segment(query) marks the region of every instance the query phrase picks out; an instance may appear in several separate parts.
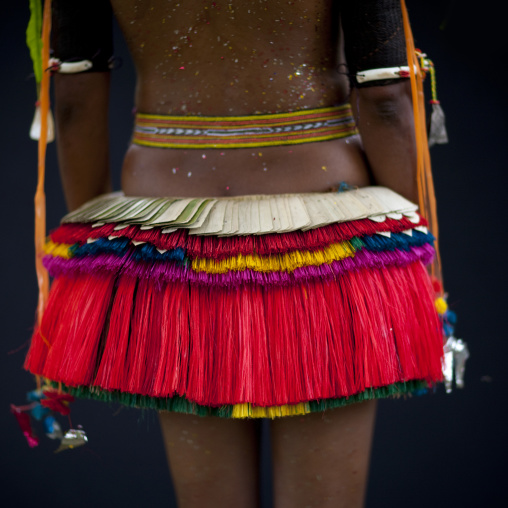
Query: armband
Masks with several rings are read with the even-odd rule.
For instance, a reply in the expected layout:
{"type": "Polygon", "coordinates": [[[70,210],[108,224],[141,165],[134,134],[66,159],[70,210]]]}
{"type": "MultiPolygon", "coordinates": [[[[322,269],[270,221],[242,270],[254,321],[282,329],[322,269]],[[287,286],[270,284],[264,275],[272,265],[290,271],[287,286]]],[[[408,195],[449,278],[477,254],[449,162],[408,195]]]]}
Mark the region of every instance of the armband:
{"type": "Polygon", "coordinates": [[[400,0],[350,0],[341,2],[341,19],[344,36],[344,44],[350,82],[352,87],[375,86],[390,84],[395,80],[409,77],[408,72],[405,40],[400,0]]]}
{"type": "Polygon", "coordinates": [[[51,70],[58,73],[97,72],[109,71],[112,67],[113,44],[112,39],[112,10],[109,0],[53,0],[51,45],[52,49],[51,70]]]}
{"type": "Polygon", "coordinates": [[[359,87],[360,86],[371,81],[388,80],[394,79],[409,78],[409,66],[399,66],[397,67],[382,68],[376,69],[371,69],[358,72],[355,77],[359,87]]]}
{"type": "Polygon", "coordinates": [[[69,74],[85,72],[91,70],[93,67],[93,62],[90,60],[85,60],[73,62],[62,62],[58,59],[52,57],[49,62],[50,62],[50,69],[52,72],[56,72],[64,74],[69,74]]]}

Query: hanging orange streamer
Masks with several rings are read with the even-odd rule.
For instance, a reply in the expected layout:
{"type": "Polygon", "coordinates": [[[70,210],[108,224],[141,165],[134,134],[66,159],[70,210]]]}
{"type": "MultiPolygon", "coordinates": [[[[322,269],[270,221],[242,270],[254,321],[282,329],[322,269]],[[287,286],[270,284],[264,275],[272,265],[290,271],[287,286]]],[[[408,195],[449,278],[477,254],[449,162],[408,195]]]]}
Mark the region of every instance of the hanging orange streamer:
{"type": "Polygon", "coordinates": [[[406,44],[406,50],[410,77],[414,117],[416,142],[418,198],[420,210],[428,221],[430,230],[436,239],[436,260],[431,267],[431,274],[442,282],[440,253],[439,255],[437,210],[427,136],[422,71],[415,50],[414,42],[406,7],[405,0],[401,0],[401,6],[406,44]]]}
{"type": "Polygon", "coordinates": [[[45,174],[45,161],[47,140],[49,101],[50,74],[48,70],[49,66],[49,43],[51,24],[51,0],[46,0],[44,5],[42,35],[42,62],[43,68],[39,100],[40,105],[41,121],[40,135],[38,145],[38,180],[35,198],[35,235],[36,269],[39,291],[37,314],[38,325],[40,325],[43,313],[46,305],[49,286],[49,279],[48,274],[42,263],[43,250],[46,236],[46,204],[44,188],[45,174]]]}

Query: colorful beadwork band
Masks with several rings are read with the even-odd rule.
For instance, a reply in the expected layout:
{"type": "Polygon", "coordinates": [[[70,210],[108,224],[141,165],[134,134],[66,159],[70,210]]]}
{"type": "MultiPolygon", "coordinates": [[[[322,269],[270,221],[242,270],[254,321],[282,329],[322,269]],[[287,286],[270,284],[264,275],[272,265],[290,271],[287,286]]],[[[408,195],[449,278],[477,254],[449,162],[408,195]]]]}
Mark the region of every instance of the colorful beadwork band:
{"type": "Polygon", "coordinates": [[[170,116],[137,113],[132,143],[145,146],[168,148],[233,148],[256,147],[297,144],[343,138],[358,134],[349,103],[340,106],[276,114],[228,117],[170,116]]]}

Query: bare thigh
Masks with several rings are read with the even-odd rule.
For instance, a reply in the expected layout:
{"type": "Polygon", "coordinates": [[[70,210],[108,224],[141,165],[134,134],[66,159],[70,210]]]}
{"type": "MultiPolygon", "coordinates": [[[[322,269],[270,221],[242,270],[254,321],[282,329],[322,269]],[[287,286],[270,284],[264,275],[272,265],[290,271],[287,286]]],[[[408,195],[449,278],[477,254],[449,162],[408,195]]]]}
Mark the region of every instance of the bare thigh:
{"type": "Polygon", "coordinates": [[[291,417],[274,420],[271,424],[271,431],[273,462],[275,508],[324,508],[328,507],[341,508],[358,508],[363,506],[368,472],[370,451],[375,417],[376,401],[369,401],[358,404],[301,417],[291,417]]]}
{"type": "Polygon", "coordinates": [[[209,507],[211,508],[228,506],[242,508],[257,507],[259,502],[258,458],[259,454],[258,422],[252,421],[226,419],[215,417],[199,417],[185,414],[171,413],[160,413],[159,418],[178,503],[179,508],[209,507]]]}

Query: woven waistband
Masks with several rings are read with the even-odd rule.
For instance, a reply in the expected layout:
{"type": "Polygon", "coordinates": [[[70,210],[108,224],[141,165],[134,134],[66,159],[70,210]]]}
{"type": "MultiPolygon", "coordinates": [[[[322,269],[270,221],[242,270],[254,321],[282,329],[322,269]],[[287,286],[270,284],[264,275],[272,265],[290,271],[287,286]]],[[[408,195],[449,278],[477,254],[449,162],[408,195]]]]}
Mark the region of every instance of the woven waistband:
{"type": "Polygon", "coordinates": [[[237,148],[288,145],[330,140],[348,137],[357,133],[350,105],[346,104],[339,106],[285,113],[261,115],[226,117],[187,116],[169,116],[137,113],[132,143],[145,146],[168,148],[200,149],[205,148],[237,148]]]}

